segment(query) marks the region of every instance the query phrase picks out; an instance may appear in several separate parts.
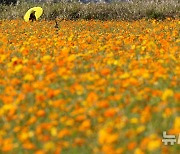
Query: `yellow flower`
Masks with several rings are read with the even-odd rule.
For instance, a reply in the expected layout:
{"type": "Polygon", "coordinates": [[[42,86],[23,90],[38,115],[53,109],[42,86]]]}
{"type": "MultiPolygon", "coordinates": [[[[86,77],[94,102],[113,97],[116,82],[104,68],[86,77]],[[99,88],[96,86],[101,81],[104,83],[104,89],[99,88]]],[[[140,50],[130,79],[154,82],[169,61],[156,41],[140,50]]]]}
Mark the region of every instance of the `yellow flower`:
{"type": "Polygon", "coordinates": [[[72,119],[68,119],[66,122],[67,127],[68,126],[72,126],[74,124],[74,120],[72,119]]]}
{"type": "Polygon", "coordinates": [[[1,63],[6,59],[6,55],[0,55],[0,63],[1,63]]]}
{"type": "Polygon", "coordinates": [[[136,148],[134,154],[144,154],[144,153],[140,148],[136,148]]]}
{"type": "Polygon", "coordinates": [[[159,148],[161,144],[162,144],[161,139],[158,138],[156,134],[153,134],[149,136],[149,141],[147,147],[149,151],[153,151],[159,148]]]}
{"type": "Polygon", "coordinates": [[[175,129],[179,129],[180,131],[180,117],[176,117],[174,123],[174,127],[175,129]]]}
{"type": "Polygon", "coordinates": [[[24,80],[27,81],[33,81],[35,79],[33,75],[32,74],[28,74],[24,76],[24,80]]]}
{"type": "Polygon", "coordinates": [[[167,97],[171,97],[175,94],[174,93],[171,89],[167,89],[163,92],[162,96],[162,100],[165,101],[169,98],[167,97]]]}
{"type": "Polygon", "coordinates": [[[57,134],[57,129],[54,127],[52,127],[51,130],[51,134],[52,136],[56,136],[57,134]]]}
{"type": "Polygon", "coordinates": [[[159,148],[161,144],[161,141],[159,140],[153,140],[149,142],[148,145],[148,149],[149,151],[153,151],[159,148]]]}
{"type": "Polygon", "coordinates": [[[29,138],[29,133],[27,132],[22,132],[20,136],[20,139],[23,141],[29,138]]]}
{"type": "Polygon", "coordinates": [[[130,74],[129,73],[125,73],[121,75],[120,78],[121,79],[125,79],[130,77],[130,74]]]}
{"type": "Polygon", "coordinates": [[[145,126],[143,125],[141,126],[139,126],[136,130],[137,133],[141,133],[145,130],[145,126]]]}
{"type": "Polygon", "coordinates": [[[54,142],[50,141],[46,143],[45,143],[43,147],[44,150],[47,151],[51,151],[55,149],[55,145],[54,142]]]}
{"type": "Polygon", "coordinates": [[[107,130],[103,129],[99,131],[98,136],[98,140],[100,144],[111,144],[116,141],[117,141],[118,137],[118,134],[112,133],[107,132],[107,130]]]}
{"type": "Polygon", "coordinates": [[[43,61],[41,62],[49,62],[51,58],[51,56],[49,55],[45,55],[47,56],[43,56],[41,60],[43,61]]]}
{"type": "Polygon", "coordinates": [[[88,120],[84,120],[80,126],[80,130],[82,131],[86,131],[85,130],[90,128],[91,124],[90,120],[86,119],[88,120]]]}
{"type": "Polygon", "coordinates": [[[131,123],[136,124],[138,123],[138,119],[136,118],[131,118],[130,121],[131,123]]]}
{"type": "Polygon", "coordinates": [[[15,73],[21,71],[21,69],[24,67],[20,64],[16,66],[15,67],[15,73]]]}

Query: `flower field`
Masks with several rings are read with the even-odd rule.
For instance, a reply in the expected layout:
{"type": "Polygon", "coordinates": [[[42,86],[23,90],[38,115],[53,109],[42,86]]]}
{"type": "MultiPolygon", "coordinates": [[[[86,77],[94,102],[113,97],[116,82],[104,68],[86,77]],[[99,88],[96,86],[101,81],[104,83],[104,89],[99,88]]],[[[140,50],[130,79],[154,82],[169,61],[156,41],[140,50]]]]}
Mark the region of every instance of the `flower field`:
{"type": "Polygon", "coordinates": [[[0,21],[0,153],[21,154],[27,153],[44,154],[89,154],[93,153],[98,154],[127,154],[132,153],[136,154],[161,153],[177,153],[180,149],[178,144],[165,146],[162,142],[162,135],[164,130],[169,134],[174,134],[177,138],[180,131],[180,117],[179,113],[180,109],[179,105],[180,101],[180,21],[167,19],[163,21],[147,20],[142,19],[137,21],[130,22],[122,21],[99,21],[93,20],[87,21],[83,20],[73,21],[58,21],[59,25],[58,29],[54,27],[55,25],[54,21],[39,21],[30,23],[26,23],[21,20],[4,20],[0,21]]]}

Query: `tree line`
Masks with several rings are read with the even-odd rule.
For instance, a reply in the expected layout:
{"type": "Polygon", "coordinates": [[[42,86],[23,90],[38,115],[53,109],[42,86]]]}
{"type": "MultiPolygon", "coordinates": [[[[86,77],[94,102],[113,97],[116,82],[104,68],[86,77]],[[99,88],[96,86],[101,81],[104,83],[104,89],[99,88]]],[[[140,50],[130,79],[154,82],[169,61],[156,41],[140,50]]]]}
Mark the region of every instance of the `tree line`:
{"type": "Polygon", "coordinates": [[[0,0],[0,4],[7,4],[5,5],[16,4],[17,2],[17,0],[0,0]]]}

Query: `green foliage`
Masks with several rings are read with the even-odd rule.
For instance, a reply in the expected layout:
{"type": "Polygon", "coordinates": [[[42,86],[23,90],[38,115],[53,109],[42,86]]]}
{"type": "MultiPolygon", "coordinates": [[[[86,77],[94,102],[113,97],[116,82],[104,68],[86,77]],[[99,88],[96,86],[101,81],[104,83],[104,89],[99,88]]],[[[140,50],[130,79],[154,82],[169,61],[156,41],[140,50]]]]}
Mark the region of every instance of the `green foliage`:
{"type": "Polygon", "coordinates": [[[165,19],[165,14],[164,16],[163,12],[157,12],[157,11],[153,9],[151,10],[147,10],[146,17],[147,15],[147,18],[159,20],[161,20],[165,19]]]}

